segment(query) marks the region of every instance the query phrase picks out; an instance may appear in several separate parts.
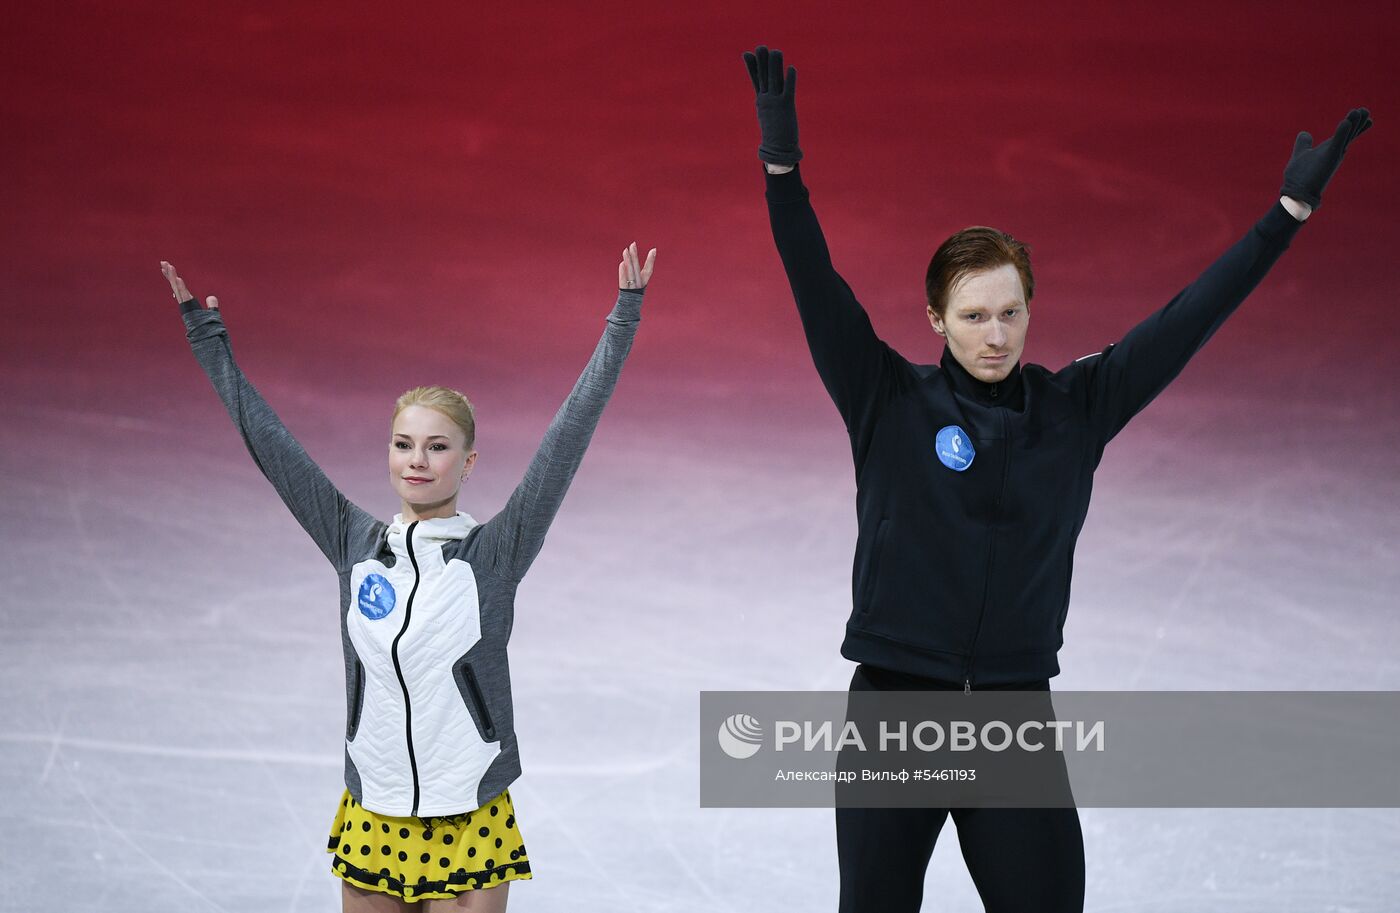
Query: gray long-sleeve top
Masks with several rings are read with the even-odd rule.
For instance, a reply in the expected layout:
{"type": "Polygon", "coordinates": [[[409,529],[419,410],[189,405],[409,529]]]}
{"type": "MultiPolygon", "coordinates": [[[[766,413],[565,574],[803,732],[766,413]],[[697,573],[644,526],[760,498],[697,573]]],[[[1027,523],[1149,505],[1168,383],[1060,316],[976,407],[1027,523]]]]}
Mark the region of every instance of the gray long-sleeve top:
{"type": "Polygon", "coordinates": [[[523,479],[498,515],[480,525],[464,512],[448,518],[384,524],[345,498],[299,445],[235,363],[221,313],[182,303],[189,342],[259,467],[300,524],[334,566],[340,580],[340,615],[347,688],[345,779],[348,790],[365,808],[384,815],[429,817],[475,810],[520,776],[506,648],[512,626],[515,589],[538,552],[612,392],[640,321],[642,292],[622,290],[591,360],[554,418],[523,479]]]}

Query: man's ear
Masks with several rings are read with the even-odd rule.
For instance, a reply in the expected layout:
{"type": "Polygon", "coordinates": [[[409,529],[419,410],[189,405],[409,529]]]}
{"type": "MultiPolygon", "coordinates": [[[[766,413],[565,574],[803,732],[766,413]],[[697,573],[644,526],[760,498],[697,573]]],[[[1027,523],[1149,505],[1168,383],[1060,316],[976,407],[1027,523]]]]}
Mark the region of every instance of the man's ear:
{"type": "Polygon", "coordinates": [[[927,310],[928,319],[934,331],[941,336],[946,336],[943,320],[939,318],[931,306],[927,310]]]}

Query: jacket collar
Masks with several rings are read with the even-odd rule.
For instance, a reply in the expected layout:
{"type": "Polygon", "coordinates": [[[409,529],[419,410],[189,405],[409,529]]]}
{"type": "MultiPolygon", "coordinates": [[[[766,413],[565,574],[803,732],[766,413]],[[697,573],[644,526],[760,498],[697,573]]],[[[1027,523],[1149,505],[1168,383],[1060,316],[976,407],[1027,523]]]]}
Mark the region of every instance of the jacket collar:
{"type": "Polygon", "coordinates": [[[940,361],[940,366],[956,392],[967,398],[984,405],[1019,407],[1022,393],[1021,370],[1019,363],[1014,366],[1007,378],[997,383],[991,384],[976,379],[965,370],[945,345],[940,361]]]}
{"type": "MultiPolygon", "coordinates": [[[[459,511],[455,516],[447,518],[435,518],[418,521],[414,533],[415,542],[427,539],[442,541],[463,539],[478,524],[470,515],[459,511]]],[[[401,541],[413,521],[405,521],[401,513],[395,515],[387,530],[390,541],[401,541]]]]}

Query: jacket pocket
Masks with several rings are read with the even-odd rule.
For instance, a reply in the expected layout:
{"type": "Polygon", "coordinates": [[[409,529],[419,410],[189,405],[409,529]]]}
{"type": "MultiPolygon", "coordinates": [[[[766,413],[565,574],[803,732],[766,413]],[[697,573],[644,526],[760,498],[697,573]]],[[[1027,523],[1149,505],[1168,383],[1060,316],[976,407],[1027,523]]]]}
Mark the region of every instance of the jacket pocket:
{"type": "Polygon", "coordinates": [[[357,732],[363,709],[365,686],[365,676],[363,667],[359,660],[355,658],[351,672],[351,678],[348,683],[347,696],[348,709],[347,718],[346,741],[353,741],[357,732]]]}
{"type": "Polygon", "coordinates": [[[454,666],[454,673],[461,695],[476,723],[480,734],[485,741],[496,741],[496,732],[493,719],[485,700],[484,695],[472,666],[464,657],[454,666]]]}
{"type": "Polygon", "coordinates": [[[882,518],[877,526],[872,543],[861,564],[860,571],[860,578],[857,582],[859,589],[857,594],[856,615],[861,618],[865,617],[869,612],[876,589],[876,585],[889,522],[887,518],[882,518]]]}

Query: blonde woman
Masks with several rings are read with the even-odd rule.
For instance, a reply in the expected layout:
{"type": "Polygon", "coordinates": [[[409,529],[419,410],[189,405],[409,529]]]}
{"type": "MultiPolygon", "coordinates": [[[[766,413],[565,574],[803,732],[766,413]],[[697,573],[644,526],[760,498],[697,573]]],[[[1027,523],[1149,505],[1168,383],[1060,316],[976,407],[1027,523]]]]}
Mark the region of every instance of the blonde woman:
{"type": "Polygon", "coordinates": [[[395,404],[388,447],[389,482],[401,500],[401,512],[386,525],[347,500],[303,450],[236,365],[217,298],[201,307],[170,263],[160,265],[182,312],[190,344],[263,474],[336,570],[340,583],[339,617],[346,676],[345,786],[327,843],[345,911],[438,910],[505,911],[509,881],[532,877],[508,787],[520,775],[506,649],[512,625],[515,589],[537,554],[615,385],[639,322],[644,290],[653,272],[656,250],[640,263],[635,243],[625,249],[619,268],[619,295],[594,354],[551,424],[523,479],[499,514],[482,524],[457,509],[460,490],[477,461],[472,405],[460,393],[443,387],[421,387],[404,393],[395,404]]]}

